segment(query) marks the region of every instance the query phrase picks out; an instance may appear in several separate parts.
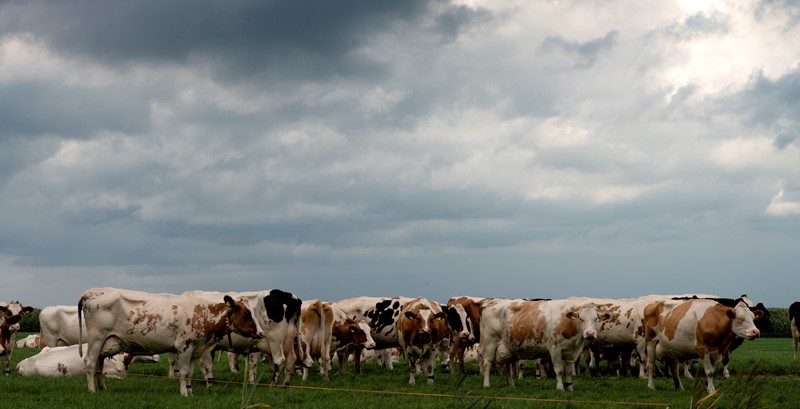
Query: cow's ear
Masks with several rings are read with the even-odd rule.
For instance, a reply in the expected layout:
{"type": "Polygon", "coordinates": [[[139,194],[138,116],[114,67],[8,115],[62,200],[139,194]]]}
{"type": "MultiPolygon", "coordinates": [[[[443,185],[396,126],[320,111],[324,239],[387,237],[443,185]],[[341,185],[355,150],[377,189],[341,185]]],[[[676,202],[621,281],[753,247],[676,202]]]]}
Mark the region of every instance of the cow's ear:
{"type": "Polygon", "coordinates": [[[754,311],[754,320],[758,320],[762,318],[764,315],[763,311],[759,310],[755,310],[757,311],[754,311]]]}
{"type": "Polygon", "coordinates": [[[730,308],[726,310],[726,314],[728,318],[732,320],[736,318],[736,313],[734,309],[730,309],[730,308]]]}
{"type": "Polygon", "coordinates": [[[405,315],[405,317],[412,320],[416,320],[416,316],[413,312],[409,311],[406,311],[404,315],[405,315]]]}
{"type": "Polygon", "coordinates": [[[351,333],[355,333],[358,327],[355,325],[350,325],[349,328],[349,332],[351,333]]]}
{"type": "Polygon", "coordinates": [[[434,314],[434,318],[439,320],[446,319],[447,317],[446,313],[442,312],[441,312],[434,314]]]}
{"type": "Polygon", "coordinates": [[[5,323],[9,325],[13,325],[21,321],[22,317],[21,315],[13,315],[5,320],[5,323]]]}
{"type": "Polygon", "coordinates": [[[3,306],[0,306],[0,313],[3,313],[4,315],[11,316],[10,311],[7,307],[3,306]]]}
{"type": "Polygon", "coordinates": [[[566,317],[572,320],[576,320],[578,318],[578,314],[572,311],[568,312],[567,311],[566,317]]]}
{"type": "Polygon", "coordinates": [[[223,301],[224,299],[224,302],[229,308],[233,308],[235,304],[233,299],[229,295],[225,295],[223,301]]]}
{"type": "Polygon", "coordinates": [[[608,313],[604,313],[599,316],[600,320],[607,320],[611,319],[611,315],[608,313]]]}
{"type": "Polygon", "coordinates": [[[30,306],[26,306],[22,308],[21,313],[30,313],[34,311],[34,308],[30,306]]]}

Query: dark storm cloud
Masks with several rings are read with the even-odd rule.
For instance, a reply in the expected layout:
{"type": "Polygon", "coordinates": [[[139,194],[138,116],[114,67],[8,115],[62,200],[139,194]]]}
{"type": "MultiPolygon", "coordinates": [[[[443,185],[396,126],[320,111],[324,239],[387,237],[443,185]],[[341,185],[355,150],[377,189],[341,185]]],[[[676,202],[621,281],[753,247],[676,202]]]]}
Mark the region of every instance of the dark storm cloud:
{"type": "Polygon", "coordinates": [[[755,73],[746,88],[734,94],[720,99],[717,104],[719,110],[736,110],[747,124],[764,128],[776,135],[775,146],[783,149],[797,139],[800,114],[800,68],[796,68],[775,79],[770,79],[761,72],[755,73]]]}
{"type": "Polygon", "coordinates": [[[612,49],[616,43],[619,33],[615,30],[609,32],[603,37],[585,42],[571,41],[558,36],[548,36],[542,42],[540,47],[543,51],[548,52],[555,50],[560,50],[573,58],[573,68],[584,69],[591,67],[601,53],[612,49]]]}
{"type": "Polygon", "coordinates": [[[423,1],[357,1],[349,2],[311,1],[163,1],[153,0],[116,2],[82,0],[66,2],[24,1],[4,3],[0,14],[5,33],[25,33],[45,42],[53,50],[66,55],[79,55],[108,64],[129,63],[182,63],[192,60],[210,60],[214,64],[236,68],[243,75],[258,73],[280,67],[283,73],[298,72],[309,75],[353,69],[343,56],[368,41],[373,32],[391,28],[397,21],[414,21],[426,12],[428,3],[423,1]]]}

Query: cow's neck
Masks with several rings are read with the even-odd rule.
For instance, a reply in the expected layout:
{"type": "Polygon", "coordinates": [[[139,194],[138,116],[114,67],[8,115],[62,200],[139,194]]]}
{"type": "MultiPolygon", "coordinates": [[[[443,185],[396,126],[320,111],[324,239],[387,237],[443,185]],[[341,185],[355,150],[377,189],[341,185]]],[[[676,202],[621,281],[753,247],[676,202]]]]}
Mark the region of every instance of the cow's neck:
{"type": "Polygon", "coordinates": [[[213,337],[216,341],[220,340],[230,331],[232,331],[232,323],[228,314],[225,314],[220,317],[218,321],[211,326],[208,330],[208,337],[213,337]]]}
{"type": "Polygon", "coordinates": [[[348,344],[353,342],[354,338],[349,331],[349,326],[333,326],[332,331],[332,335],[343,344],[348,344]]]}

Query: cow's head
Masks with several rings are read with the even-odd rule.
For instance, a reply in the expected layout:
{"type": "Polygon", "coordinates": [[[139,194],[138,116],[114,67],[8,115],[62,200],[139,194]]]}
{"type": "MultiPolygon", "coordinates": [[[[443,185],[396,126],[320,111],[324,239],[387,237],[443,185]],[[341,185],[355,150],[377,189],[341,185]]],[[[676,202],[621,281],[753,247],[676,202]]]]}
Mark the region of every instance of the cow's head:
{"type": "Polygon", "coordinates": [[[446,314],[448,327],[453,334],[463,340],[469,341],[471,342],[475,340],[474,332],[472,329],[472,323],[463,305],[459,304],[454,304],[451,306],[443,307],[443,311],[446,314]]]}
{"type": "Polygon", "coordinates": [[[241,301],[235,301],[232,297],[225,295],[223,300],[227,308],[226,318],[229,329],[245,337],[252,338],[263,338],[263,334],[259,329],[248,307],[241,301]]]}
{"type": "Polygon", "coordinates": [[[727,317],[731,319],[732,325],[732,330],[734,334],[740,337],[752,340],[760,336],[760,331],[756,326],[754,321],[759,320],[764,316],[763,311],[759,310],[752,311],[745,303],[740,301],[734,308],[725,310],[727,317]]]}
{"type": "Polygon", "coordinates": [[[360,320],[358,321],[347,318],[342,325],[344,332],[341,337],[340,341],[349,344],[356,344],[368,349],[372,349],[377,345],[371,335],[371,330],[364,320],[360,320]]]}
{"type": "Polygon", "coordinates": [[[600,314],[595,306],[585,306],[575,311],[571,311],[567,312],[566,317],[574,321],[578,332],[582,337],[588,340],[592,340],[596,338],[598,334],[598,322],[601,320],[608,320],[611,316],[607,313],[600,314]]]}
{"type": "Polygon", "coordinates": [[[446,330],[446,314],[440,311],[436,312],[424,305],[418,304],[413,306],[404,313],[405,322],[402,329],[409,334],[411,343],[415,345],[421,345],[433,342],[438,343],[444,338],[446,330]]]}

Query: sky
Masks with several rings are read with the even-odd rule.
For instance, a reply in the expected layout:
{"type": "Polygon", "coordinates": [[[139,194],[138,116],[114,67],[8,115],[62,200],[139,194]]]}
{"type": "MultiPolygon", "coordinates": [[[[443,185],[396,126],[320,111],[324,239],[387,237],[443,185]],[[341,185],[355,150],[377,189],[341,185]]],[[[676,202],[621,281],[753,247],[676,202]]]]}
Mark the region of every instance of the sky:
{"type": "Polygon", "coordinates": [[[35,306],[74,304],[85,289],[106,286],[153,292],[286,290],[306,299],[336,300],[359,296],[423,296],[442,302],[453,296],[530,298],[607,297],[697,293],[734,297],[744,294],[771,307],[786,307],[797,298],[800,249],[800,4],[789,0],[688,1],[650,0],[259,1],[157,0],[88,1],[0,0],[0,300],[35,306]]]}

